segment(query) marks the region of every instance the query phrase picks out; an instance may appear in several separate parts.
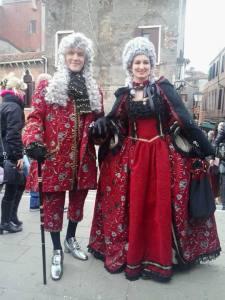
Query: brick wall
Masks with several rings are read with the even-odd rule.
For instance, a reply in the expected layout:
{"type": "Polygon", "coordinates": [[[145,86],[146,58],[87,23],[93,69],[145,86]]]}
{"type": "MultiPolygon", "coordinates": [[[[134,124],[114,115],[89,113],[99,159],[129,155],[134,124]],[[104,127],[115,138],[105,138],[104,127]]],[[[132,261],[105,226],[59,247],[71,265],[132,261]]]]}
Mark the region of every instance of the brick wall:
{"type": "Polygon", "coordinates": [[[9,43],[19,50],[23,52],[28,51],[41,51],[41,1],[37,1],[37,10],[32,9],[32,1],[23,1],[21,2],[11,3],[5,4],[0,7],[0,39],[9,43]],[[36,21],[36,33],[29,33],[29,24],[32,20],[36,21]]]}

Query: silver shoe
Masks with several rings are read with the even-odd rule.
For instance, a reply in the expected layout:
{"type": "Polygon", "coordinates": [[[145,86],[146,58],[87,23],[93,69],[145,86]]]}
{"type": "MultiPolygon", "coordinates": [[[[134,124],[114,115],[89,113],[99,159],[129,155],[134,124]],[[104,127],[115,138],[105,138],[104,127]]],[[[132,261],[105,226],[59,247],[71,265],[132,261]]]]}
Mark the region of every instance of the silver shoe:
{"type": "Polygon", "coordinates": [[[79,244],[75,238],[73,237],[69,238],[67,242],[66,238],[64,242],[65,250],[63,250],[67,253],[71,253],[73,257],[85,261],[83,260],[87,260],[88,258],[87,254],[82,250],[79,244]]]}
{"type": "Polygon", "coordinates": [[[53,250],[52,262],[51,267],[51,276],[53,280],[60,280],[63,274],[63,258],[64,260],[63,251],[61,250],[53,250]]]}

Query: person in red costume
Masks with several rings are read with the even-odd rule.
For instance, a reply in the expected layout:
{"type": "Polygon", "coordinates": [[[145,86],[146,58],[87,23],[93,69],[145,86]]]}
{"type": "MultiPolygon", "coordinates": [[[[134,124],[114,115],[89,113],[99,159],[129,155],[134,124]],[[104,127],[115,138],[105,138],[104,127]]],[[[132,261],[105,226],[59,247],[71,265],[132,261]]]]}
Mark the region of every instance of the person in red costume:
{"type": "MultiPolygon", "coordinates": [[[[37,87],[33,97],[33,110],[29,116],[23,137],[24,144],[27,148],[27,155],[36,160],[43,160],[42,175],[44,211],[44,229],[50,232],[53,244],[53,252],[51,268],[51,276],[53,280],[59,280],[63,273],[63,253],[60,238],[60,231],[62,230],[65,196],[65,192],[69,190],[68,223],[66,238],[64,242],[65,252],[69,253],[75,258],[86,261],[88,257],[81,248],[75,237],[77,225],[82,219],[84,202],[89,189],[96,189],[97,174],[95,148],[88,136],[89,124],[102,115],[102,98],[93,76],[92,64],[93,60],[93,50],[92,41],[81,33],[72,33],[61,40],[58,53],[58,68],[51,80],[42,80],[37,87]]],[[[34,160],[31,165],[28,181],[33,190],[37,190],[37,164],[34,160]]]]}
{"type": "Polygon", "coordinates": [[[138,37],[129,41],[126,45],[123,52],[123,66],[127,73],[126,85],[115,92],[116,100],[110,113],[105,117],[101,118],[94,123],[90,129],[90,134],[97,143],[100,138],[104,141],[99,149],[100,173],[95,208],[89,243],[89,250],[95,257],[103,260],[105,268],[113,274],[124,270],[128,280],[135,280],[140,277],[165,282],[171,279],[174,268],[185,268],[199,262],[213,259],[219,255],[221,251],[215,221],[213,214],[203,219],[194,219],[189,215],[188,204],[191,171],[194,166],[203,166],[205,162],[204,157],[215,154],[213,149],[186,109],[172,84],[164,76],[155,81],[154,70],[156,58],[153,44],[147,39],[143,37],[138,37]],[[171,128],[177,123],[181,127],[190,143],[197,145],[189,154],[190,157],[186,157],[177,151],[172,143],[171,128]]]}

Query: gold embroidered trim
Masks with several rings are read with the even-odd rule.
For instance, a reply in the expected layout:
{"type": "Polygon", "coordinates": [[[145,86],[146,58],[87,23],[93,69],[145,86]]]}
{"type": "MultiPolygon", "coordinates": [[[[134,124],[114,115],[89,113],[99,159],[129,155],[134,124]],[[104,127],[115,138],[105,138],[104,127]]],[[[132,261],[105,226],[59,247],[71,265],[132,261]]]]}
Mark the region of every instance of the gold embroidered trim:
{"type": "Polygon", "coordinates": [[[154,137],[148,140],[149,139],[138,138],[129,136],[129,138],[135,140],[139,141],[146,142],[150,143],[159,138],[160,138],[160,135],[158,135],[154,137]]]}

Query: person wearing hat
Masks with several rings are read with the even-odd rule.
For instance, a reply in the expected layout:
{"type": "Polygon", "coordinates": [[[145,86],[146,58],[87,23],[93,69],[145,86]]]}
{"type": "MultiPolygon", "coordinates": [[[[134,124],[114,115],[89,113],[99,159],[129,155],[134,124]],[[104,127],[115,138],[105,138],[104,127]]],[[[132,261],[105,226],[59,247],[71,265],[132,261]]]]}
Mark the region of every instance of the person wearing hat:
{"type": "MultiPolygon", "coordinates": [[[[93,75],[92,64],[94,55],[92,41],[81,33],[72,33],[61,40],[58,51],[58,65],[52,79],[40,81],[33,97],[33,112],[28,116],[27,125],[22,139],[29,150],[27,154],[33,159],[44,160],[42,171],[44,214],[44,229],[50,232],[53,245],[53,252],[51,268],[51,276],[53,280],[59,280],[63,273],[63,253],[60,238],[60,231],[62,230],[65,196],[66,191],[69,191],[68,224],[66,236],[64,242],[65,252],[70,253],[73,257],[84,261],[88,259],[87,255],[81,248],[75,236],[77,225],[82,219],[84,202],[89,189],[95,189],[97,176],[96,159],[94,144],[88,138],[88,128],[91,122],[103,115],[102,108],[102,98],[93,75]]],[[[33,183],[34,190],[37,190],[37,167],[36,162],[32,161],[28,181],[33,183]]]]}
{"type": "Polygon", "coordinates": [[[124,271],[128,280],[135,280],[141,277],[145,279],[151,279],[165,283],[171,279],[174,265],[184,268],[201,261],[209,260],[218,256],[221,250],[216,228],[215,220],[213,215],[205,219],[196,220],[189,217],[188,206],[188,198],[190,178],[190,170],[193,162],[215,153],[213,149],[205,136],[197,126],[187,111],[176,91],[171,83],[163,77],[156,80],[154,74],[156,59],[154,45],[145,37],[136,37],[126,44],[123,53],[123,65],[127,75],[125,86],[120,88],[115,92],[116,100],[110,113],[105,117],[99,119],[89,128],[93,141],[102,139],[102,144],[99,151],[100,169],[100,175],[97,192],[95,208],[88,249],[95,257],[104,261],[105,268],[112,273],[124,271]],[[170,129],[176,122],[188,134],[190,141],[195,142],[197,148],[196,153],[191,149],[193,158],[186,157],[177,151],[172,143],[170,129]]]}
{"type": "MultiPolygon", "coordinates": [[[[1,124],[1,138],[2,142],[0,144],[0,165],[3,166],[3,162],[6,158],[16,164],[18,169],[23,169],[23,154],[22,131],[24,124],[25,117],[24,116],[24,91],[26,88],[26,84],[12,73],[11,73],[1,81],[1,86],[0,95],[2,98],[2,102],[0,106],[1,124]],[[7,157],[4,157],[4,151],[7,157]]],[[[25,175],[19,185],[18,182],[12,183],[6,182],[4,195],[1,204],[1,218],[0,231],[1,233],[5,232],[14,233],[21,231],[23,222],[18,219],[17,213],[20,201],[25,188],[25,175]]]]}

